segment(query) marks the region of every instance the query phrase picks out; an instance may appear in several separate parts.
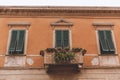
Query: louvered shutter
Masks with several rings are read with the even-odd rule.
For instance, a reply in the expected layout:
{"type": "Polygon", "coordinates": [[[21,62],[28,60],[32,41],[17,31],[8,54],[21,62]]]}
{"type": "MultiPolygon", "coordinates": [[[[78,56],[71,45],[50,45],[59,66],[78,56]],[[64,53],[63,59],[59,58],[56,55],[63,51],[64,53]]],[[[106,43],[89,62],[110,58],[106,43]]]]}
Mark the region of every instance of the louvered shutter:
{"type": "Polygon", "coordinates": [[[15,52],[16,45],[17,39],[16,40],[17,35],[17,31],[13,30],[15,31],[12,31],[10,43],[9,50],[9,54],[14,54],[15,52]]]}
{"type": "Polygon", "coordinates": [[[106,31],[107,43],[108,43],[109,51],[115,51],[114,43],[113,42],[112,38],[111,31],[106,31]]]}
{"type": "Polygon", "coordinates": [[[65,47],[69,47],[69,31],[68,30],[64,30],[63,33],[63,46],[65,47]]]}
{"type": "Polygon", "coordinates": [[[54,46],[58,47],[61,47],[62,45],[62,31],[60,30],[56,30],[55,34],[56,32],[55,36],[56,40],[55,38],[56,42],[55,43],[56,45],[54,46]]]}
{"type": "Polygon", "coordinates": [[[98,31],[99,39],[100,47],[101,53],[103,53],[109,51],[109,49],[107,43],[106,36],[104,31],[98,31]]]}
{"type": "Polygon", "coordinates": [[[23,54],[24,49],[25,37],[25,30],[20,30],[19,29],[17,42],[16,51],[19,55],[20,54],[22,53],[23,54]]]}

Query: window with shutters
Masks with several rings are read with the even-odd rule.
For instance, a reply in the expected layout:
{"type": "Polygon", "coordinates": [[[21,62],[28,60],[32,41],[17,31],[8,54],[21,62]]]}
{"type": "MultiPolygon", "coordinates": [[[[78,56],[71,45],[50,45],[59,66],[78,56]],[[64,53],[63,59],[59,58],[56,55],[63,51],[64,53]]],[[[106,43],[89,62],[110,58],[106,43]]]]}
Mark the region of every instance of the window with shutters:
{"type": "Polygon", "coordinates": [[[115,52],[115,47],[113,41],[112,34],[111,30],[98,30],[98,34],[99,40],[100,50],[101,54],[114,54],[115,52]]]}
{"type": "Polygon", "coordinates": [[[55,47],[61,47],[62,48],[69,47],[69,31],[67,30],[56,30],[55,33],[55,47]]]}
{"type": "Polygon", "coordinates": [[[8,52],[10,53],[8,54],[24,54],[24,50],[25,38],[25,30],[12,30],[11,34],[11,38],[8,52]]]}

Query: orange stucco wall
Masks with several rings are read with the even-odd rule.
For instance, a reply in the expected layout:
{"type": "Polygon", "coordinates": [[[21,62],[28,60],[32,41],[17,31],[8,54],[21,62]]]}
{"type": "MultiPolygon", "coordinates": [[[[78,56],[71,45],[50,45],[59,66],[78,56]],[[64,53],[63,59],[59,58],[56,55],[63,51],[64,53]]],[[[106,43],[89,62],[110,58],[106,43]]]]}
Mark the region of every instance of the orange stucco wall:
{"type": "MultiPolygon", "coordinates": [[[[9,30],[11,30],[12,29],[8,27],[8,23],[11,22],[17,22],[15,21],[22,22],[30,22],[30,26],[28,30],[27,42],[26,51],[26,55],[28,58],[30,54],[31,55],[30,58],[32,58],[34,62],[34,64],[30,65],[26,63],[25,66],[30,67],[43,67],[43,58],[44,57],[40,56],[40,50],[44,50],[49,47],[53,47],[53,30],[51,26],[50,25],[51,22],[54,22],[60,19],[60,17],[46,17],[38,18],[34,17],[36,18],[0,18],[0,33],[0,54],[2,58],[0,58],[1,62],[2,61],[0,64],[1,67],[4,66],[5,56],[6,52],[7,54],[7,49],[9,37],[9,30]]],[[[91,62],[94,57],[97,57],[95,56],[91,56],[94,55],[94,54],[98,56],[98,52],[99,54],[98,47],[96,34],[96,30],[95,28],[92,24],[92,23],[97,22],[110,22],[114,23],[113,29],[113,33],[117,52],[118,55],[120,52],[120,40],[119,35],[120,29],[120,19],[118,18],[109,18],[105,17],[101,18],[87,17],[66,17],[65,19],[73,23],[73,27],[72,25],[71,30],[72,46],[70,47],[79,47],[87,49],[87,54],[85,55],[84,60],[85,66],[92,66],[91,62]],[[86,56],[86,55],[89,54],[93,54],[88,56],[86,56]]]]}

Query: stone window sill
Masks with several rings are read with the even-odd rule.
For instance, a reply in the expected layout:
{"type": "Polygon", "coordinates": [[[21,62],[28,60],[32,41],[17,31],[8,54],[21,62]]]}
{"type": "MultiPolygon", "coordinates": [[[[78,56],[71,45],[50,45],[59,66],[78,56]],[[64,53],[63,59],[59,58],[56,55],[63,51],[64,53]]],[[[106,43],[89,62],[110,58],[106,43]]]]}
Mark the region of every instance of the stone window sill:
{"type": "Polygon", "coordinates": [[[99,54],[99,56],[118,56],[118,54],[99,54]]]}
{"type": "Polygon", "coordinates": [[[27,56],[24,54],[7,54],[4,56],[27,56]]]}

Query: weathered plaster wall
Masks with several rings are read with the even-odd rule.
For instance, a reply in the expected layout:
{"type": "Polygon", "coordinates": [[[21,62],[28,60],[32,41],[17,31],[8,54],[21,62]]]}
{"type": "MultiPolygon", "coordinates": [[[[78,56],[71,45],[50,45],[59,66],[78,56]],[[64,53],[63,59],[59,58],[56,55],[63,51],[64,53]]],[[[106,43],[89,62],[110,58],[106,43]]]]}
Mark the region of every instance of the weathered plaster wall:
{"type": "MultiPolygon", "coordinates": [[[[0,38],[0,57],[1,62],[0,63],[0,67],[4,67],[6,60],[7,46],[8,48],[9,32],[10,28],[8,27],[8,23],[11,22],[30,22],[31,25],[30,26],[28,30],[27,43],[26,56],[24,56],[25,58],[25,63],[24,67],[40,67],[40,68],[44,66],[43,63],[43,58],[44,57],[40,56],[40,50],[44,50],[49,47],[53,47],[53,29],[50,25],[51,22],[54,22],[62,18],[60,17],[41,17],[35,18],[37,17],[27,18],[22,17],[20,18],[11,18],[7,17],[5,18],[0,18],[0,33],[1,31],[0,38]]],[[[88,67],[97,66],[102,66],[102,63],[100,63],[102,59],[101,60],[101,56],[98,56],[99,52],[98,47],[96,34],[96,30],[94,26],[92,24],[95,22],[109,22],[114,23],[113,29],[112,29],[114,37],[116,47],[116,51],[118,55],[111,59],[116,60],[115,63],[116,63],[115,66],[119,66],[119,60],[120,46],[119,31],[120,33],[119,24],[120,26],[119,19],[120,21],[119,17],[115,18],[116,17],[98,17],[100,18],[94,17],[81,17],[83,16],[75,17],[68,17],[62,16],[64,19],[73,23],[73,25],[71,28],[72,47],[79,47],[87,49],[87,53],[84,57],[84,66],[88,67]]],[[[107,62],[108,63],[106,60],[105,66],[107,62]]],[[[109,64],[111,62],[110,60],[109,64]]]]}

